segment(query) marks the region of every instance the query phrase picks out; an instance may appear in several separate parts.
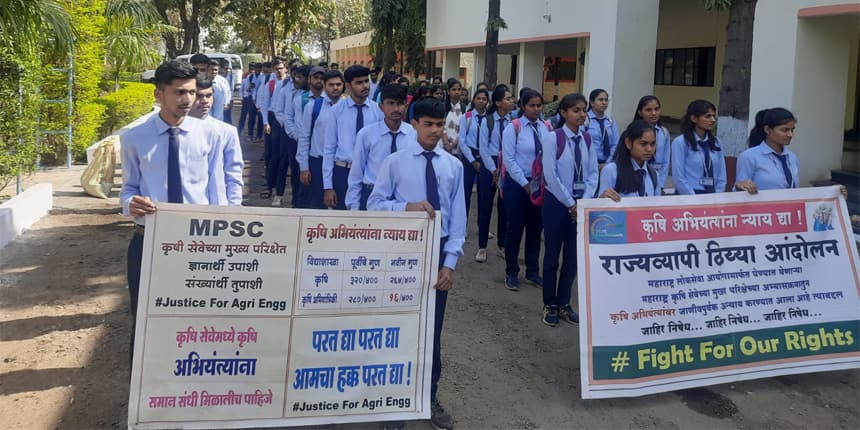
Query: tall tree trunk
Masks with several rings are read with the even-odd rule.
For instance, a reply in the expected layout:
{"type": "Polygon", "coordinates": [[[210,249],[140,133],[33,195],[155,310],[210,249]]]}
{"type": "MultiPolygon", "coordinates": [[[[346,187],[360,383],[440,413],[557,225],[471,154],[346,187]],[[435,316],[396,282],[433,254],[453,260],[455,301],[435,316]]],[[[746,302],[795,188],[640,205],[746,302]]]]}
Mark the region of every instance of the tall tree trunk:
{"type": "Polygon", "coordinates": [[[484,80],[491,89],[495,87],[497,78],[497,65],[498,45],[500,14],[500,0],[489,0],[489,7],[486,31],[486,39],[484,80]]]}
{"type": "Polygon", "coordinates": [[[725,58],[722,71],[722,81],[720,89],[720,99],[718,111],[718,136],[725,147],[727,156],[736,156],[744,149],[748,130],[751,68],[753,29],[757,0],[734,0],[729,10],[729,20],[726,30],[725,58]]]}
{"type": "Polygon", "coordinates": [[[382,70],[387,71],[395,66],[396,56],[394,42],[393,26],[391,25],[386,28],[383,57],[383,63],[382,70]]]}

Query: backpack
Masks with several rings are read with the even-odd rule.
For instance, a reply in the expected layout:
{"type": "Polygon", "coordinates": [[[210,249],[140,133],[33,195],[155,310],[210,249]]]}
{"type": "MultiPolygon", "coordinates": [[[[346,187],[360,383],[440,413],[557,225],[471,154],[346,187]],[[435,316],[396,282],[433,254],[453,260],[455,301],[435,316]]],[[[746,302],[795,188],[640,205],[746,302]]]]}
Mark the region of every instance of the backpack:
{"type": "MultiPolygon", "coordinates": [[[[546,182],[543,172],[542,159],[542,149],[539,154],[533,162],[532,167],[533,180],[528,184],[531,190],[530,195],[531,203],[536,206],[542,206],[544,201],[546,182]]],[[[566,136],[563,129],[561,128],[555,130],[557,148],[555,160],[560,159],[566,147],[566,136]]],[[[581,132],[587,148],[590,148],[591,142],[591,136],[586,132],[581,132]]]]}
{"type": "MultiPolygon", "coordinates": [[[[499,196],[503,198],[503,185],[506,174],[506,170],[503,158],[503,147],[502,140],[500,137],[499,165],[499,196]]],[[[517,118],[511,121],[511,123],[514,129],[515,139],[518,139],[518,136],[522,128],[522,123],[521,118],[517,118]]],[[[549,131],[552,131],[552,126],[550,122],[546,120],[542,121],[549,131]]],[[[533,181],[536,176],[533,175],[535,166],[533,162],[532,171],[533,169],[532,175],[533,181]]],[[[536,161],[540,161],[539,151],[536,155],[536,161]]],[[[539,178],[542,176],[537,176],[539,178]]]]}

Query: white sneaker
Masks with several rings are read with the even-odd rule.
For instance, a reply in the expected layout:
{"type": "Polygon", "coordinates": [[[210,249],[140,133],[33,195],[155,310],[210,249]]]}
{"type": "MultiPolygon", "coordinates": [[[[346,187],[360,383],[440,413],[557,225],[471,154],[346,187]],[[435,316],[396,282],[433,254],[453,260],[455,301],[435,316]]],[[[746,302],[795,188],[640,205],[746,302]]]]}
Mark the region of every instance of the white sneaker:
{"type": "Polygon", "coordinates": [[[272,201],[272,206],[275,207],[281,207],[282,203],[282,197],[280,196],[275,196],[272,201]]]}
{"type": "Polygon", "coordinates": [[[482,263],[487,261],[487,258],[486,249],[483,249],[483,248],[478,250],[475,257],[475,261],[482,263]]]}
{"type": "Polygon", "coordinates": [[[491,239],[495,239],[495,234],[491,232],[488,233],[488,238],[491,239]]]}

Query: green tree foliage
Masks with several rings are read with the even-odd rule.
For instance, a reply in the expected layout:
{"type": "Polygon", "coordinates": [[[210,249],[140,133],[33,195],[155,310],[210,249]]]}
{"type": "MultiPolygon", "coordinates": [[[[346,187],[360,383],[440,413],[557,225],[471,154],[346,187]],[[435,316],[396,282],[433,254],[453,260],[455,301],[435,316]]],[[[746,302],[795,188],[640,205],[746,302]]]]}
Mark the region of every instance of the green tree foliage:
{"type": "Polygon", "coordinates": [[[301,41],[314,29],[320,26],[322,14],[328,0],[229,0],[224,8],[228,22],[234,29],[238,37],[249,42],[268,57],[279,56],[302,58],[301,41]]]}
{"type": "Polygon", "coordinates": [[[165,24],[175,27],[179,31],[162,33],[165,44],[166,51],[168,58],[174,58],[179,55],[200,52],[201,18],[209,16],[213,16],[222,13],[222,0],[151,0],[165,24]]]}
{"type": "Polygon", "coordinates": [[[107,63],[110,67],[110,71],[114,79],[114,91],[118,90],[120,76],[123,72],[136,71],[157,65],[160,59],[161,34],[172,34],[176,32],[175,28],[162,22],[157,10],[150,0],[107,0],[104,13],[105,19],[104,37],[107,63]]]}
{"type": "Polygon", "coordinates": [[[55,0],[4,0],[0,9],[0,189],[17,175],[32,172],[37,156],[35,141],[36,119],[41,100],[38,90],[42,67],[42,51],[65,51],[74,41],[75,31],[68,14],[60,3],[55,0]]]}
{"type": "Polygon", "coordinates": [[[99,99],[99,103],[105,106],[106,110],[106,115],[100,131],[100,136],[107,136],[145,114],[153,109],[153,97],[154,85],[149,83],[126,82],[122,84],[120,89],[114,92],[106,94],[99,99]]]}
{"type": "Polygon", "coordinates": [[[374,63],[387,71],[395,65],[398,50],[403,57],[404,69],[417,74],[425,68],[424,47],[424,41],[426,29],[426,0],[370,0],[370,20],[373,33],[370,47],[374,63]]]}
{"type": "Polygon", "coordinates": [[[370,30],[370,25],[366,0],[324,0],[324,9],[320,11],[321,18],[319,26],[307,33],[303,44],[317,46],[322,53],[322,57],[328,62],[330,58],[330,41],[339,38],[365,32],[370,30]]]}

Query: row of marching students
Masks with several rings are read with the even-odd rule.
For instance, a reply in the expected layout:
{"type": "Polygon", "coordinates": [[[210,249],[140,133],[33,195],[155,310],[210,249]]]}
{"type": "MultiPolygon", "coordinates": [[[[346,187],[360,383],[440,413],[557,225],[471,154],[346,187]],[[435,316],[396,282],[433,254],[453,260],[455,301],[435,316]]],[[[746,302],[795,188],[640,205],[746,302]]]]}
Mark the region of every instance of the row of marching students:
{"type": "MultiPolygon", "coordinates": [[[[716,123],[716,107],[707,100],[696,100],[689,104],[681,125],[682,134],[670,142],[669,132],[660,122],[660,101],[654,96],[641,97],[637,107],[635,118],[620,136],[616,123],[607,113],[609,94],[603,89],[592,90],[587,100],[582,94],[568,94],[560,100],[556,124],[542,119],[543,97],[536,91],[524,88],[520,93],[519,118],[510,118],[514,100],[508,88],[502,84],[491,95],[485,90],[477,90],[472,100],[473,110],[464,115],[461,124],[461,145],[473,154],[474,162],[464,161],[466,199],[477,181],[479,248],[475,261],[485,261],[493,203],[498,185],[498,247],[506,262],[505,287],[513,292],[520,289],[519,246],[525,233],[525,280],[543,290],[542,322],[555,327],[561,319],[575,325],[580,318],[571,305],[571,291],[576,272],[576,207],[578,199],[600,197],[619,201],[623,197],[663,196],[671,159],[672,175],[677,195],[724,192],[727,184],[726,165],[722,147],[712,131],[716,123]],[[542,229],[544,233],[544,259],[542,273],[539,262],[542,229]]],[[[798,159],[786,146],[790,143],[796,121],[789,110],[777,108],[759,112],[749,140],[750,148],[739,156],[735,189],[755,193],[759,189],[795,188],[798,184],[798,159]]]]}

